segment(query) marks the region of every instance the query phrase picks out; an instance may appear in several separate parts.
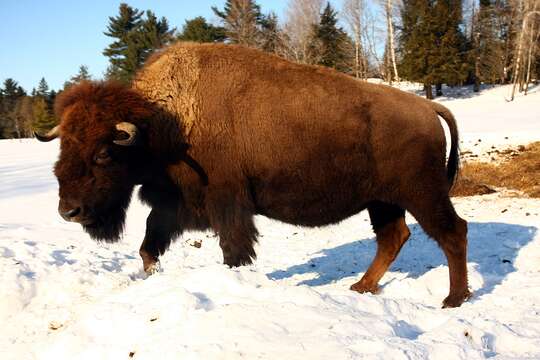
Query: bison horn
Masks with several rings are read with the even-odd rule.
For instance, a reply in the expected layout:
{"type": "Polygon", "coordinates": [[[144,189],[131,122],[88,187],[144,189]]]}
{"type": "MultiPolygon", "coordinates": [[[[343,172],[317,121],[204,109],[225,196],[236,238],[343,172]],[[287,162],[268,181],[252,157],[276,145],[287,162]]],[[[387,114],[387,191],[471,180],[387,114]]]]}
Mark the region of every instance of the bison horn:
{"type": "Polygon", "coordinates": [[[118,140],[114,140],[113,142],[118,145],[126,146],[130,146],[134,145],[137,139],[138,133],[138,128],[134,124],[127,122],[121,122],[116,125],[116,130],[124,132],[126,133],[130,136],[126,139],[118,140]]]}
{"type": "Polygon", "coordinates": [[[48,132],[46,134],[42,135],[37,132],[34,131],[34,135],[37,139],[38,141],[43,142],[48,142],[53,140],[60,136],[59,126],[56,126],[48,132]]]}

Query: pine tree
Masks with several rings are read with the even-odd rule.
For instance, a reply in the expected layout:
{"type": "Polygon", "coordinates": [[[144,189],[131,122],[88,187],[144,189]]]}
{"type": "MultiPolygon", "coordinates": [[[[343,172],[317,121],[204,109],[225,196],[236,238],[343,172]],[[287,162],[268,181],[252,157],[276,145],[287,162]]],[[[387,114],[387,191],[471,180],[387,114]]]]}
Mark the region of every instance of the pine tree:
{"type": "Polygon", "coordinates": [[[465,39],[460,30],[461,21],[461,0],[404,0],[401,15],[402,19],[401,40],[401,56],[400,71],[405,78],[423,83],[425,88],[427,98],[433,98],[432,91],[432,85],[436,84],[440,91],[442,83],[455,84],[464,81],[467,75],[467,66],[463,58],[465,50],[465,39]]]}
{"type": "Polygon", "coordinates": [[[45,78],[42,77],[38,85],[36,93],[37,96],[40,96],[44,98],[48,98],[50,94],[49,87],[45,79],[45,78]]]}
{"type": "Polygon", "coordinates": [[[146,18],[143,22],[140,31],[142,46],[145,52],[143,56],[145,60],[153,51],[166,45],[172,41],[175,30],[169,28],[168,20],[164,17],[158,20],[158,19],[152,11],[148,10],[146,12],[146,18]]]}
{"type": "Polygon", "coordinates": [[[58,94],[55,90],[51,90],[49,93],[49,96],[45,99],[48,105],[51,114],[53,113],[54,105],[56,98],[58,94]]]}
{"type": "Polygon", "coordinates": [[[64,89],[66,89],[71,86],[75,84],[79,83],[83,81],[87,81],[92,79],[92,77],[90,74],[86,65],[80,65],[78,73],[70,78],[70,80],[65,82],[64,85],[64,89]]]}
{"type": "Polygon", "coordinates": [[[337,13],[328,1],[327,4],[321,15],[320,23],[315,26],[314,33],[315,43],[318,48],[313,50],[318,52],[319,64],[325,66],[335,68],[342,71],[344,70],[347,58],[346,45],[349,40],[345,32],[342,28],[337,26],[337,13]]]}
{"type": "Polygon", "coordinates": [[[3,84],[3,88],[0,88],[0,138],[11,138],[15,137],[20,138],[22,134],[21,133],[20,128],[16,114],[17,103],[26,95],[25,91],[20,87],[16,81],[11,78],[7,78],[3,84]]]}
{"type": "Polygon", "coordinates": [[[72,77],[70,78],[71,82],[76,83],[78,83],[82,81],[87,81],[92,79],[92,77],[90,74],[86,65],[80,65],[78,73],[72,77]]]}
{"type": "Polygon", "coordinates": [[[260,46],[261,27],[264,21],[260,6],[253,0],[227,0],[222,11],[212,6],[213,11],[222,21],[224,26],[227,39],[232,43],[258,47],[260,46]]]}
{"type": "Polygon", "coordinates": [[[38,97],[42,97],[45,101],[46,102],[48,107],[51,111],[52,113],[52,110],[57,93],[53,90],[50,90],[48,84],[45,79],[46,78],[42,78],[39,83],[37,88],[36,95],[38,97]]]}
{"type": "Polygon", "coordinates": [[[52,114],[50,107],[45,98],[41,96],[37,96],[34,100],[32,105],[33,115],[34,120],[32,126],[35,131],[40,132],[45,132],[51,129],[55,126],[57,122],[55,118],[52,114]]]}
{"type": "Polygon", "coordinates": [[[261,44],[260,46],[262,50],[271,53],[277,53],[281,45],[281,32],[279,28],[278,19],[277,15],[273,12],[271,12],[262,18],[261,23],[261,44]]]}
{"type": "Polygon", "coordinates": [[[54,90],[50,90],[45,78],[42,78],[39,83],[32,102],[32,112],[33,118],[32,127],[34,131],[45,132],[49,130],[57,124],[57,120],[54,116],[52,111],[55,99],[57,94],[54,90]]]}
{"type": "Polygon", "coordinates": [[[4,81],[4,85],[3,89],[0,89],[0,93],[5,97],[10,98],[15,98],[20,97],[26,95],[26,93],[22,87],[18,85],[17,81],[16,81],[11,78],[9,78],[4,81]]]}
{"type": "Polygon", "coordinates": [[[119,15],[116,17],[109,17],[109,23],[107,30],[104,34],[116,40],[103,51],[104,55],[109,58],[110,65],[107,71],[106,77],[125,82],[129,82],[137,70],[142,64],[144,60],[144,52],[140,43],[140,36],[139,31],[143,21],[143,12],[124,3],[119,6],[119,15]]]}
{"type": "Polygon", "coordinates": [[[202,43],[221,42],[225,40],[225,31],[223,27],[219,27],[208,23],[204,17],[200,16],[190,20],[186,20],[181,33],[177,36],[179,40],[188,41],[198,42],[202,43]]]}
{"type": "Polygon", "coordinates": [[[401,54],[400,73],[406,78],[412,81],[418,81],[424,84],[427,99],[433,98],[431,85],[432,86],[434,80],[432,75],[433,65],[431,62],[436,52],[436,37],[433,31],[432,4],[430,0],[404,0],[401,15],[402,24],[401,35],[401,54]]]}
{"type": "Polygon", "coordinates": [[[437,85],[437,96],[442,95],[441,88],[441,84],[456,85],[462,83],[467,77],[469,71],[467,62],[465,61],[466,47],[466,40],[460,28],[462,21],[462,0],[438,0],[435,5],[434,10],[434,15],[437,44],[433,66],[434,80],[437,85]]]}
{"type": "Polygon", "coordinates": [[[480,82],[493,83],[499,82],[504,78],[504,74],[506,65],[504,59],[504,42],[502,38],[504,34],[500,27],[501,10],[498,6],[499,1],[489,0],[480,0],[478,11],[472,20],[473,22],[472,46],[471,55],[474,66],[474,90],[479,92],[480,82]]]}
{"type": "Polygon", "coordinates": [[[168,21],[165,17],[158,19],[152,11],[143,12],[126,4],[122,3],[119,9],[120,14],[116,17],[109,17],[109,24],[107,30],[104,34],[117,40],[112,43],[102,53],[109,58],[110,64],[106,73],[106,77],[118,80],[126,83],[130,81],[152,52],[166,45],[173,40],[173,34],[176,29],[170,29],[168,21]]]}

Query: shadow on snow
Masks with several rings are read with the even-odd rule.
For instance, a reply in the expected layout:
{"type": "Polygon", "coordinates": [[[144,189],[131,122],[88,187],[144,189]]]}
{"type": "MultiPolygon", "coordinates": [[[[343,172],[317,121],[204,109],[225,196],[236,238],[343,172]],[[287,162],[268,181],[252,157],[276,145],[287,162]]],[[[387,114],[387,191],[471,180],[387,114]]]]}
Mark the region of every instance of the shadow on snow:
{"type": "MultiPolygon", "coordinates": [[[[534,227],[512,224],[491,222],[485,223],[469,222],[468,239],[468,263],[476,263],[478,272],[482,275],[484,282],[483,287],[475,291],[475,296],[480,296],[491,292],[510,273],[515,272],[514,262],[521,248],[533,240],[538,229],[534,227]]],[[[361,240],[331,248],[325,249],[318,253],[307,262],[267,274],[270,279],[278,280],[301,274],[315,273],[317,278],[302,281],[297,284],[315,286],[328,284],[366,271],[375,254],[376,248],[375,237],[366,240],[361,240]]],[[[432,239],[428,238],[418,224],[408,224],[412,235],[401,251],[398,257],[389,270],[406,273],[413,278],[417,278],[436,267],[447,264],[445,256],[432,239]]]]}

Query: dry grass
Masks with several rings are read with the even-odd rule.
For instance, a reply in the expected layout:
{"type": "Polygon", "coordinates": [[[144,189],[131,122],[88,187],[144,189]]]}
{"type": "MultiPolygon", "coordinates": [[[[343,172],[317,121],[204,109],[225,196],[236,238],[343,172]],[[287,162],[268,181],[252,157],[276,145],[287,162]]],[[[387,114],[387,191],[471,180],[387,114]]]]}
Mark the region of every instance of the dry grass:
{"type": "Polygon", "coordinates": [[[452,192],[452,196],[464,196],[479,195],[494,192],[493,187],[500,187],[514,190],[518,190],[532,197],[540,198],[540,142],[535,142],[524,148],[517,156],[499,163],[467,162],[463,164],[459,178],[452,192]]]}

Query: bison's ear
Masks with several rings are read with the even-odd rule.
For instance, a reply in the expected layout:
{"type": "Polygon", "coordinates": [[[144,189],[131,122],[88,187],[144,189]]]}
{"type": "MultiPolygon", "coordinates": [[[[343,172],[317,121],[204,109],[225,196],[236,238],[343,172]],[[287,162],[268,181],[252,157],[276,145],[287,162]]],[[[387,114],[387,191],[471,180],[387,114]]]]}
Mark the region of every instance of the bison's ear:
{"type": "Polygon", "coordinates": [[[139,136],[139,132],[137,126],[129,122],[121,122],[115,126],[117,131],[120,133],[121,138],[113,140],[115,144],[123,146],[132,146],[136,144],[139,136]]]}
{"type": "Polygon", "coordinates": [[[41,142],[48,142],[53,140],[60,136],[59,126],[55,126],[55,127],[45,134],[42,135],[34,131],[34,134],[37,139],[41,142]]]}

